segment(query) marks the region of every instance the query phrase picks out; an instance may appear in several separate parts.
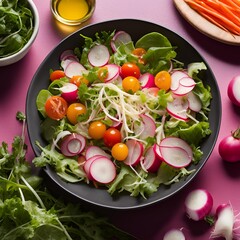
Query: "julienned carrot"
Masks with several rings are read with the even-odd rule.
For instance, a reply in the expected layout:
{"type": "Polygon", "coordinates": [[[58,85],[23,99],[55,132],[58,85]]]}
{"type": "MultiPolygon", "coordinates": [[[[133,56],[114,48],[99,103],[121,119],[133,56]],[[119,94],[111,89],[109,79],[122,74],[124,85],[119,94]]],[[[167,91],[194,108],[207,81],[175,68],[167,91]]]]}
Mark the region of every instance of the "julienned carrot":
{"type": "Polygon", "coordinates": [[[240,9],[240,1],[237,1],[235,4],[234,0],[218,0],[218,1],[223,3],[234,8],[235,10],[236,8],[240,9]]]}
{"type": "Polygon", "coordinates": [[[214,0],[208,1],[210,0],[185,0],[186,3],[195,10],[206,17],[206,15],[208,16],[208,20],[213,22],[215,24],[219,26],[219,24],[222,25],[222,28],[226,28],[231,32],[237,35],[240,35],[240,25],[238,21],[239,17],[235,15],[232,12],[230,13],[222,10],[225,7],[219,6],[212,3],[214,0]],[[210,7],[207,3],[207,2],[212,4],[210,7]],[[216,5],[217,7],[217,11],[216,9],[216,5]],[[221,11],[218,9],[222,9],[221,11]],[[216,24],[217,20],[218,24],[216,24]],[[215,6],[215,7],[211,7],[214,6],[215,6]]]}

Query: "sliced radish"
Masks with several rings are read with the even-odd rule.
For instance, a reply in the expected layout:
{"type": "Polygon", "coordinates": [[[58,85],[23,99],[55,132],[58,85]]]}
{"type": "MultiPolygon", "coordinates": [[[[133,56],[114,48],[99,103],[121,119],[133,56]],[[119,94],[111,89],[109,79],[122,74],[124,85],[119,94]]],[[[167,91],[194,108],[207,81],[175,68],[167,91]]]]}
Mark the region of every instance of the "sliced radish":
{"type": "Polygon", "coordinates": [[[120,45],[125,44],[126,44],[132,41],[131,37],[127,32],[123,31],[119,31],[117,32],[116,32],[111,42],[111,46],[113,51],[115,52],[120,45]]]}
{"type": "Polygon", "coordinates": [[[63,51],[61,55],[60,56],[60,61],[64,60],[70,56],[72,57],[73,55],[75,57],[74,51],[72,49],[68,49],[68,50],[63,51]]]}
{"type": "Polygon", "coordinates": [[[228,86],[227,93],[229,98],[232,102],[234,104],[237,106],[240,106],[240,75],[239,75],[235,77],[230,81],[230,82],[228,86]]]}
{"type": "Polygon", "coordinates": [[[143,121],[139,124],[141,125],[135,124],[135,131],[136,135],[140,134],[139,137],[139,138],[144,140],[145,139],[149,137],[154,137],[156,128],[156,125],[152,117],[149,116],[145,114],[141,114],[140,117],[142,120],[143,121]]]}
{"type": "Polygon", "coordinates": [[[180,80],[184,77],[188,77],[187,73],[183,71],[177,70],[175,71],[171,74],[171,84],[170,89],[174,91],[179,87],[180,80]]]}
{"type": "Polygon", "coordinates": [[[192,159],[191,159],[186,151],[182,148],[178,147],[174,147],[162,146],[160,144],[160,149],[163,160],[165,162],[169,165],[175,168],[182,168],[188,166],[191,162],[192,159]]]}
{"type": "Polygon", "coordinates": [[[191,110],[195,112],[199,112],[202,108],[202,103],[200,99],[197,95],[192,92],[189,92],[187,95],[188,103],[190,111],[191,110]]]}
{"type": "Polygon", "coordinates": [[[87,71],[86,70],[84,66],[78,62],[69,60],[70,61],[68,65],[66,66],[65,71],[64,71],[67,77],[72,78],[74,76],[82,76],[83,73],[87,71]]]}
{"type": "Polygon", "coordinates": [[[67,60],[62,60],[61,63],[62,64],[60,64],[64,71],[65,71],[67,67],[70,63],[74,62],[76,62],[71,59],[65,59],[67,60]]]}
{"type": "Polygon", "coordinates": [[[97,146],[89,146],[86,150],[86,155],[85,153],[86,159],[87,160],[92,157],[98,155],[104,156],[110,158],[110,155],[106,153],[106,152],[99,147],[97,146]]]}
{"type": "Polygon", "coordinates": [[[167,232],[165,234],[163,238],[163,240],[185,240],[185,235],[183,233],[180,229],[172,229],[167,232]]]}
{"type": "Polygon", "coordinates": [[[139,81],[141,85],[142,88],[150,88],[155,86],[154,80],[154,76],[152,74],[148,73],[145,73],[139,77],[139,81]]]}
{"type": "Polygon", "coordinates": [[[168,102],[167,107],[167,112],[173,117],[182,120],[187,121],[188,119],[187,112],[188,106],[188,102],[185,98],[177,97],[171,102],[168,102]]]}
{"type": "Polygon", "coordinates": [[[93,179],[90,174],[89,172],[90,166],[92,162],[99,158],[101,158],[104,156],[100,155],[96,155],[94,156],[93,156],[87,159],[84,164],[83,167],[84,172],[85,170],[86,175],[89,180],[93,180],[93,179]]]}
{"type": "Polygon", "coordinates": [[[107,184],[111,182],[115,179],[116,175],[116,167],[112,161],[109,158],[105,157],[95,159],[90,165],[89,172],[90,177],[94,180],[102,184],[107,184]]]}
{"type": "Polygon", "coordinates": [[[207,190],[203,189],[197,189],[192,191],[187,195],[187,196],[185,200],[185,210],[189,218],[194,220],[197,221],[204,219],[211,211],[213,206],[213,198],[212,196],[207,190]]]}
{"type": "Polygon", "coordinates": [[[128,165],[135,166],[139,163],[143,153],[143,147],[142,143],[139,142],[135,140],[131,139],[126,142],[126,144],[128,148],[128,155],[126,159],[124,161],[125,164],[128,165]]]}
{"type": "Polygon", "coordinates": [[[190,158],[193,159],[193,154],[192,149],[188,143],[182,139],[177,137],[169,136],[171,137],[167,137],[161,140],[163,141],[160,142],[160,146],[171,147],[179,147],[185,150],[190,158]]]}
{"type": "Polygon", "coordinates": [[[144,156],[143,165],[145,169],[149,172],[157,172],[157,171],[159,168],[162,162],[156,153],[155,149],[154,151],[154,146],[151,146],[146,152],[144,156]]]}
{"type": "Polygon", "coordinates": [[[148,88],[148,93],[149,93],[154,96],[158,96],[159,88],[157,87],[150,87],[152,88],[148,88]]]}
{"type": "Polygon", "coordinates": [[[67,102],[71,102],[76,101],[76,100],[78,96],[78,89],[77,85],[70,83],[66,83],[60,88],[58,89],[61,91],[61,95],[67,102]]]}
{"type": "Polygon", "coordinates": [[[106,77],[105,82],[109,82],[115,80],[119,77],[120,71],[120,67],[118,65],[114,64],[108,64],[104,66],[107,68],[108,72],[107,79],[106,77]]]}
{"type": "Polygon", "coordinates": [[[86,143],[86,142],[85,138],[81,135],[79,134],[73,133],[69,135],[65,136],[61,142],[60,151],[61,149],[62,154],[69,157],[74,156],[75,156],[81,153],[85,147],[86,143]]]}
{"type": "Polygon", "coordinates": [[[88,58],[89,62],[92,66],[99,67],[106,65],[108,63],[110,56],[110,54],[108,48],[104,45],[103,45],[99,44],[101,45],[96,45],[93,47],[91,49],[88,54],[88,58]]]}
{"type": "Polygon", "coordinates": [[[179,96],[183,96],[187,94],[193,90],[195,86],[196,85],[190,86],[185,86],[181,84],[179,84],[179,87],[175,90],[171,91],[176,95],[179,96]]]}
{"type": "Polygon", "coordinates": [[[163,161],[163,158],[161,154],[160,147],[158,144],[154,144],[153,147],[153,151],[154,149],[155,153],[160,160],[163,161]]]}
{"type": "Polygon", "coordinates": [[[192,87],[196,85],[195,81],[190,77],[184,77],[180,79],[179,84],[185,87],[192,87]]]}

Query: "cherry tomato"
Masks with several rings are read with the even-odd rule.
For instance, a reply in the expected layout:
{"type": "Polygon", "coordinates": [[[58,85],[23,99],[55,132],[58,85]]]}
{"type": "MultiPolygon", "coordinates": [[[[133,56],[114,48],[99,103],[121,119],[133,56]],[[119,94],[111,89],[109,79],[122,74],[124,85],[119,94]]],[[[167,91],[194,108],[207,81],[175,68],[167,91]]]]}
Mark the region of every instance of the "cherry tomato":
{"type": "Polygon", "coordinates": [[[122,143],[116,143],[112,148],[111,153],[114,159],[119,160],[117,161],[122,161],[126,159],[128,155],[128,148],[126,144],[122,143]]]}
{"type": "Polygon", "coordinates": [[[146,54],[146,50],[143,48],[137,48],[133,50],[132,53],[134,55],[138,57],[138,62],[141,64],[146,64],[146,60],[142,57],[146,54]]]}
{"type": "Polygon", "coordinates": [[[122,86],[123,88],[126,92],[130,92],[134,93],[138,91],[139,90],[141,86],[139,80],[137,78],[130,76],[129,77],[125,77],[122,82],[122,86]]]}
{"type": "Polygon", "coordinates": [[[101,67],[98,71],[97,73],[98,77],[98,79],[102,82],[106,81],[105,80],[108,76],[108,71],[107,67],[101,67]]]}
{"type": "Polygon", "coordinates": [[[89,84],[89,81],[85,78],[82,76],[81,76],[75,75],[77,76],[73,76],[70,80],[70,83],[72,83],[78,86],[78,87],[83,83],[87,85],[89,84]]]}
{"type": "Polygon", "coordinates": [[[103,139],[106,146],[111,147],[115,145],[117,143],[121,142],[121,134],[119,130],[115,128],[111,127],[112,128],[107,129],[104,134],[103,139]]]}
{"type": "Polygon", "coordinates": [[[95,121],[93,122],[89,125],[88,132],[91,138],[96,139],[102,139],[106,130],[106,125],[100,121],[95,121]]]}
{"type": "Polygon", "coordinates": [[[132,63],[124,63],[121,68],[121,76],[124,78],[130,76],[132,76],[138,78],[140,77],[140,70],[138,66],[136,64],[132,63]]]}
{"type": "Polygon", "coordinates": [[[163,70],[163,71],[158,72],[155,77],[154,81],[156,86],[160,89],[169,90],[171,85],[171,74],[170,76],[169,72],[163,70]]]}
{"type": "Polygon", "coordinates": [[[59,96],[50,96],[52,97],[48,98],[45,104],[45,108],[46,114],[49,118],[56,120],[60,120],[61,119],[66,115],[67,111],[68,105],[65,99],[59,96]]]}
{"type": "Polygon", "coordinates": [[[79,121],[77,119],[79,115],[87,113],[86,112],[86,108],[83,104],[79,103],[72,103],[72,105],[71,103],[67,109],[67,117],[70,122],[70,123],[75,124],[79,121]]]}
{"type": "Polygon", "coordinates": [[[64,72],[65,71],[60,70],[56,70],[50,73],[50,80],[52,81],[62,78],[66,76],[64,72]]]}

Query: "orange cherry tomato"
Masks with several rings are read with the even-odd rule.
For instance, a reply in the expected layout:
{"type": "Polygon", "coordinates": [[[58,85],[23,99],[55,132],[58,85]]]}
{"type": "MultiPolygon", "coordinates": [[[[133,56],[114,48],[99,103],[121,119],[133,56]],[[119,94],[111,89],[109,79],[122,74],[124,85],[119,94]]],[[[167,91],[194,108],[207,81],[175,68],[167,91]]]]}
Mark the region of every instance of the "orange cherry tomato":
{"type": "Polygon", "coordinates": [[[50,73],[50,80],[52,81],[62,78],[66,76],[64,72],[65,71],[60,70],[56,70],[50,73]]]}
{"type": "Polygon", "coordinates": [[[117,143],[121,142],[121,134],[119,130],[115,128],[111,127],[107,129],[104,134],[103,139],[106,146],[111,147],[115,145],[117,143]]]}
{"type": "Polygon", "coordinates": [[[104,67],[99,68],[98,73],[97,71],[98,79],[102,82],[106,81],[105,80],[108,76],[108,71],[107,67],[104,66],[104,67]]]}
{"type": "Polygon", "coordinates": [[[170,76],[169,72],[163,70],[163,71],[158,72],[155,77],[154,81],[156,86],[160,89],[163,89],[167,91],[170,89],[171,83],[171,74],[170,76]]]}
{"type": "Polygon", "coordinates": [[[136,77],[130,76],[129,77],[125,77],[122,82],[122,86],[124,90],[124,91],[129,92],[135,93],[136,92],[139,90],[140,90],[141,86],[139,81],[136,77]]]}
{"type": "Polygon", "coordinates": [[[116,143],[112,148],[111,153],[114,159],[118,160],[119,161],[123,161],[127,158],[128,154],[128,148],[126,144],[122,143],[116,143]]]}
{"type": "Polygon", "coordinates": [[[67,118],[69,121],[71,123],[75,125],[78,121],[77,119],[79,115],[84,114],[86,113],[86,109],[85,105],[84,105],[81,103],[72,103],[72,105],[71,103],[67,109],[67,118]]]}
{"type": "Polygon", "coordinates": [[[95,121],[91,123],[90,124],[88,130],[89,136],[94,139],[99,140],[97,139],[102,139],[106,130],[106,125],[100,121],[95,121]]]}
{"type": "Polygon", "coordinates": [[[89,82],[85,77],[76,75],[77,76],[73,76],[70,80],[70,83],[72,83],[78,86],[78,87],[83,83],[87,85],[89,84],[89,82]]]}
{"type": "Polygon", "coordinates": [[[138,66],[136,64],[132,63],[124,63],[121,68],[121,76],[124,78],[128,76],[132,76],[138,78],[140,77],[140,70],[138,66]]]}
{"type": "Polygon", "coordinates": [[[66,115],[67,111],[68,105],[65,99],[59,96],[50,96],[52,97],[48,98],[45,104],[45,108],[46,114],[49,118],[56,120],[60,120],[61,119],[66,115]]]}
{"type": "Polygon", "coordinates": [[[132,53],[134,55],[138,57],[138,62],[142,64],[146,64],[146,60],[142,57],[146,54],[146,50],[143,48],[137,48],[133,50],[132,53]]]}

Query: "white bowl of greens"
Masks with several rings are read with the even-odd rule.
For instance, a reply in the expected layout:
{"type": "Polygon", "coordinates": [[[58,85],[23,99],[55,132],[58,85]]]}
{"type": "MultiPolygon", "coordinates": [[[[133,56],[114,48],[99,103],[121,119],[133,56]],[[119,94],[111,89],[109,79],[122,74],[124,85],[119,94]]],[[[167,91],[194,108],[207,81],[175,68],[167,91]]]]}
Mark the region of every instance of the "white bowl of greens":
{"type": "Polygon", "coordinates": [[[3,22],[0,26],[0,66],[4,66],[12,64],[18,61],[24,57],[27,53],[35,40],[38,33],[39,27],[39,16],[37,8],[32,0],[18,0],[20,1],[12,0],[4,0],[0,2],[0,17],[3,22]]]}

